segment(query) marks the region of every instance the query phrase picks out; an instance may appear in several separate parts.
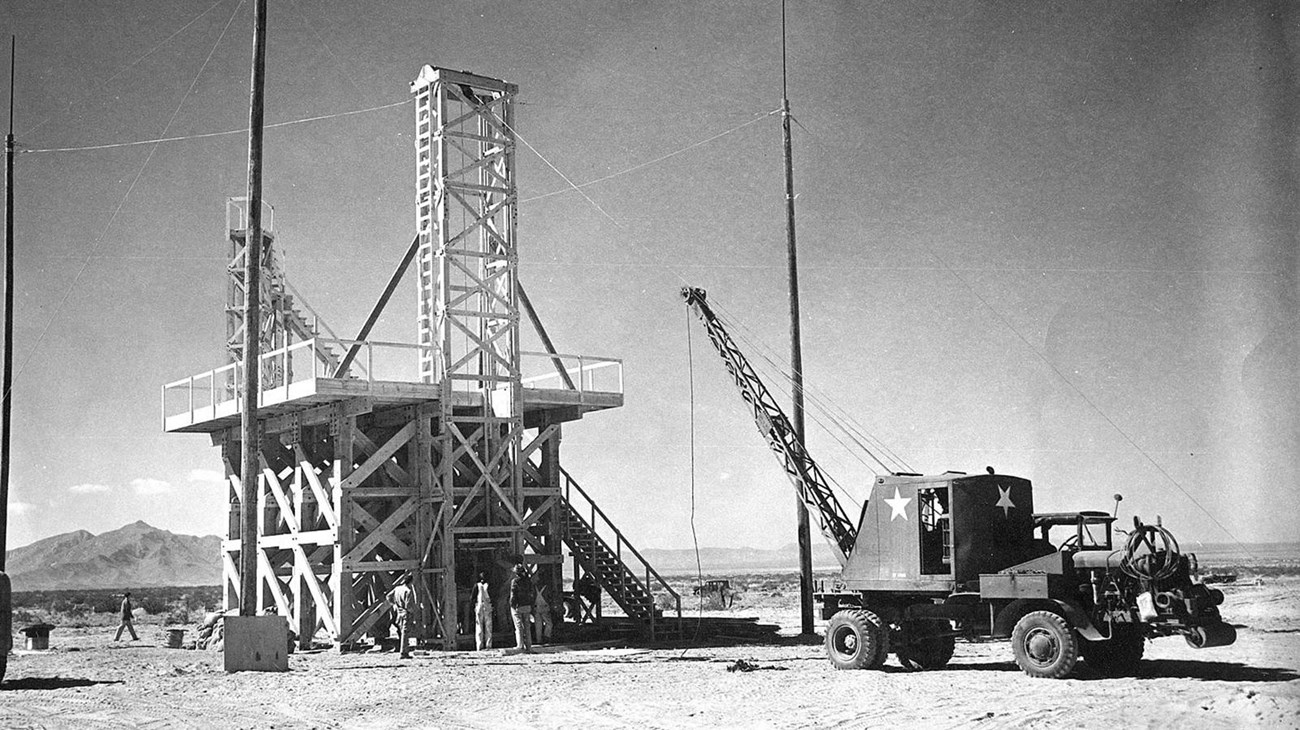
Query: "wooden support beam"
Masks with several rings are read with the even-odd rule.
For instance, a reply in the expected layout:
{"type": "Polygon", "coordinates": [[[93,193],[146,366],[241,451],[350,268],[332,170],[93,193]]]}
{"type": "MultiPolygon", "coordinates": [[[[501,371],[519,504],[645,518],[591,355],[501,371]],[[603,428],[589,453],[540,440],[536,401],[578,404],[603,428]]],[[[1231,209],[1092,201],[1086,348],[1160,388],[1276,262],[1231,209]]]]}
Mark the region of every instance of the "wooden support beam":
{"type": "MultiPolygon", "coordinates": [[[[334,606],[327,599],[325,593],[313,572],[307,571],[302,575],[309,591],[315,600],[319,616],[326,626],[327,631],[338,640],[340,623],[337,618],[340,614],[348,618],[353,614],[350,604],[346,609],[341,606],[342,599],[341,595],[351,595],[351,589],[350,584],[346,591],[341,593],[336,587],[333,591],[334,606]]],[[[293,549],[299,562],[305,564],[310,564],[303,548],[299,545],[294,545],[293,549]]],[[[336,580],[340,572],[336,569],[331,576],[331,580],[336,580]]]]}
{"type": "MultiPolygon", "coordinates": [[[[345,560],[344,565],[345,569],[355,573],[368,572],[401,572],[415,570],[419,568],[420,561],[413,559],[402,559],[400,560],[368,561],[359,561],[345,560]]],[[[437,573],[443,572],[439,569],[432,569],[428,572],[437,573]]]]}
{"type": "Polygon", "coordinates": [[[315,467],[308,459],[300,444],[295,446],[295,454],[298,459],[302,475],[316,498],[317,507],[331,528],[338,528],[338,520],[334,509],[333,502],[326,493],[315,467]]]}
{"type": "MultiPolygon", "coordinates": [[[[355,430],[355,416],[348,417],[340,415],[332,422],[331,429],[334,436],[334,461],[331,482],[334,510],[337,521],[333,560],[335,567],[330,578],[330,587],[333,598],[332,613],[329,619],[333,634],[339,638],[341,650],[341,633],[346,629],[350,629],[354,612],[354,594],[350,575],[341,570],[343,558],[352,548],[356,539],[353,521],[353,505],[347,490],[341,486],[351,474],[353,461],[353,444],[352,435],[355,430]]],[[[318,598],[318,604],[324,604],[324,598],[318,598]]]]}
{"type": "Polygon", "coordinates": [[[375,324],[385,308],[415,256],[419,248],[421,236],[417,232],[401,261],[392,275],[389,281],[355,339],[357,343],[352,345],[331,376],[336,378],[345,375],[362,347],[361,342],[366,340],[375,324]]]}
{"type": "MultiPolygon", "coordinates": [[[[405,445],[415,432],[414,423],[409,423],[380,448],[375,451],[367,460],[353,471],[341,482],[337,484],[337,488],[343,491],[347,491],[358,486],[393,456],[399,448],[405,445]]],[[[350,430],[354,432],[349,436],[355,436],[355,423],[350,430]]],[[[353,443],[353,439],[349,438],[349,443],[353,443]]]]}
{"type": "Polygon", "coordinates": [[[411,557],[413,552],[411,546],[397,539],[394,532],[405,520],[413,514],[418,506],[418,500],[410,499],[403,503],[362,539],[343,557],[344,561],[358,561],[366,556],[381,543],[385,544],[395,553],[404,558],[411,557]]]}
{"type": "Polygon", "coordinates": [[[552,356],[551,360],[556,370],[568,389],[577,391],[577,388],[560,358],[556,357],[557,351],[544,327],[521,282],[517,280],[514,284],[518,300],[532,325],[546,351],[552,356]]]}

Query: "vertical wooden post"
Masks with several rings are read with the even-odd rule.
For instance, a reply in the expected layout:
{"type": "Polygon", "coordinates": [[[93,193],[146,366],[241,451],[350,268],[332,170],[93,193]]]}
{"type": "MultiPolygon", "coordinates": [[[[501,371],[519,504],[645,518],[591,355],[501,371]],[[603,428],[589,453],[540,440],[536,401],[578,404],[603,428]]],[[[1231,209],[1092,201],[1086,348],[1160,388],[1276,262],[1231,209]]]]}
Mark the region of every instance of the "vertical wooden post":
{"type": "Polygon", "coordinates": [[[259,479],[257,410],[260,391],[259,365],[260,347],[260,276],[263,256],[261,215],[262,197],[262,139],[264,112],[266,1],[255,0],[254,42],[251,85],[249,147],[248,204],[245,249],[245,311],[243,365],[244,404],[241,423],[242,443],[242,468],[241,472],[243,500],[241,540],[241,589],[240,616],[256,616],[258,510],[256,510],[259,479]]]}
{"type": "Polygon", "coordinates": [[[334,602],[333,610],[339,641],[336,647],[340,653],[344,649],[342,639],[351,634],[353,620],[355,616],[353,581],[353,572],[343,563],[355,544],[354,515],[350,490],[343,490],[342,483],[353,470],[353,435],[356,417],[339,414],[333,417],[334,456],[332,482],[332,494],[337,522],[331,579],[334,602]]]}
{"type": "MultiPolygon", "coordinates": [[[[783,150],[786,200],[787,246],[790,322],[791,328],[792,424],[797,440],[803,445],[805,437],[804,410],[797,255],[795,228],[795,198],[794,194],[790,110],[787,91],[786,68],[785,0],[782,1],[782,107],[783,150]]],[[[799,549],[801,634],[808,635],[814,634],[812,587],[811,546],[809,514],[802,493],[796,493],[797,538],[799,549]]]]}
{"type": "MultiPolygon", "coordinates": [[[[568,508],[566,504],[556,504],[550,509],[549,516],[544,519],[547,533],[546,546],[547,551],[556,561],[544,563],[543,581],[547,588],[546,596],[552,610],[563,610],[562,594],[563,578],[563,521],[568,508]]],[[[552,435],[544,441],[541,447],[540,471],[546,488],[558,495],[561,493],[560,448],[562,427],[558,424],[553,427],[552,435]]],[[[543,425],[540,430],[544,432],[548,426],[543,425]]]]}
{"type": "Polygon", "coordinates": [[[441,598],[433,593],[438,584],[435,574],[429,570],[429,555],[425,549],[437,528],[432,522],[436,511],[435,505],[441,503],[442,496],[433,467],[433,454],[434,442],[431,424],[438,410],[427,403],[422,403],[411,409],[417,425],[410,447],[409,471],[416,481],[419,505],[416,515],[414,533],[412,543],[421,562],[417,569],[416,587],[420,608],[419,639],[427,642],[438,628],[433,625],[434,606],[441,598]]]}
{"type": "MultiPolygon", "coordinates": [[[[291,624],[298,636],[299,649],[310,649],[316,623],[314,599],[308,587],[308,580],[314,580],[314,574],[310,562],[312,553],[306,548],[294,552],[291,583],[293,600],[291,624]]],[[[314,495],[305,483],[304,469],[311,468],[310,463],[301,458],[303,434],[301,427],[296,430],[292,446],[294,466],[292,488],[294,519],[299,531],[315,529],[317,512],[314,495]]]]}

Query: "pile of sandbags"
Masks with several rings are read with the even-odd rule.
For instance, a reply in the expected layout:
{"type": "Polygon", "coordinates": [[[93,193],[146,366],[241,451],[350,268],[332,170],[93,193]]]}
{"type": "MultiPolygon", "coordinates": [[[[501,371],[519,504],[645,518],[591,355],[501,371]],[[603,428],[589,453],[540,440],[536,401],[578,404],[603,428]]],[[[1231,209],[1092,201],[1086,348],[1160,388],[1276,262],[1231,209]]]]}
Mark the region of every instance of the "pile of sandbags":
{"type": "Polygon", "coordinates": [[[224,614],[217,612],[209,612],[205,616],[198,629],[198,636],[195,649],[205,649],[215,651],[221,651],[224,646],[224,614]]]}

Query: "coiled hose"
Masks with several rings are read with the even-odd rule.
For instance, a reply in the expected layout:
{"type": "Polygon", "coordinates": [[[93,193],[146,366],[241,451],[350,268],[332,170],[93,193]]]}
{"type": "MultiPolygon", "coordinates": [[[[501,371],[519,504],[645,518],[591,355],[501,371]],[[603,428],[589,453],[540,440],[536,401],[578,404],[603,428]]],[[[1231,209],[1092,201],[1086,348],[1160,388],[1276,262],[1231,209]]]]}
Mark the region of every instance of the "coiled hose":
{"type": "Polygon", "coordinates": [[[1145,525],[1135,518],[1135,529],[1129,535],[1125,548],[1125,554],[1120,567],[1124,573],[1138,580],[1146,582],[1156,582],[1173,576],[1182,562],[1178,559],[1181,553],[1177,541],[1171,533],[1160,525],[1145,525]],[[1153,536],[1158,535],[1163,549],[1157,549],[1153,536]],[[1144,544],[1149,552],[1140,556],[1137,552],[1144,544]],[[1164,555],[1163,561],[1157,561],[1153,558],[1163,551],[1164,555]]]}

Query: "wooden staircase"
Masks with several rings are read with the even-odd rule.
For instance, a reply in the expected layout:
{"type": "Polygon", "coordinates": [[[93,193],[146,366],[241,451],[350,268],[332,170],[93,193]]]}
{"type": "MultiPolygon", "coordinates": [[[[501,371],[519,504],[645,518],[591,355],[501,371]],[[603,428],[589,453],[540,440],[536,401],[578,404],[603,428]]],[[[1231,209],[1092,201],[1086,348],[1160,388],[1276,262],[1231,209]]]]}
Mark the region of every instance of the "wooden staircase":
{"type": "Polygon", "coordinates": [[[628,541],[569,474],[561,470],[565,483],[563,499],[564,541],[577,561],[594,579],[627,616],[640,622],[648,629],[652,639],[681,633],[681,598],[628,541]],[[675,604],[676,616],[670,619],[664,617],[663,610],[656,605],[656,593],[665,596],[675,604]],[[587,508],[580,512],[579,505],[587,508]]]}

